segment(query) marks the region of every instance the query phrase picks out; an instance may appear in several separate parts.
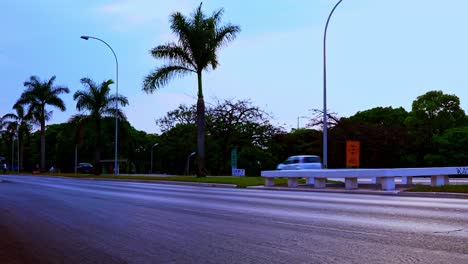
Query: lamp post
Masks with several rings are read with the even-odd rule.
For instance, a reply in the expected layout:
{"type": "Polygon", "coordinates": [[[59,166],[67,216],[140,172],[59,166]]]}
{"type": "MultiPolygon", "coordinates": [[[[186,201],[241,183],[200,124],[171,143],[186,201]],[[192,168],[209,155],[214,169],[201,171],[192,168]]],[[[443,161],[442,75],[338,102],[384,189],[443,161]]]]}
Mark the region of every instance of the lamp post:
{"type": "MultiPolygon", "coordinates": [[[[117,158],[118,158],[118,100],[116,100],[115,105],[116,110],[115,117],[115,139],[114,168],[114,174],[117,175],[119,174],[119,170],[117,158]]],[[[118,98],[118,62],[117,57],[114,51],[110,45],[102,39],[90,36],[81,36],[82,39],[86,40],[90,39],[94,39],[100,41],[106,45],[112,52],[115,58],[116,66],[116,98],[118,98]]]]}
{"type": "Polygon", "coordinates": [[[19,175],[20,169],[20,141],[19,130],[18,128],[17,135],[17,171],[19,175]]]}
{"type": "Polygon", "coordinates": [[[300,118],[309,118],[305,116],[300,116],[298,117],[297,118],[297,129],[299,129],[300,125],[299,127],[299,122],[300,118]]]}
{"type": "Polygon", "coordinates": [[[339,0],[333,8],[330,13],[327,20],[324,31],[323,46],[323,168],[328,168],[328,161],[327,157],[328,153],[327,136],[327,110],[326,87],[326,40],[328,25],[332,15],[333,14],[335,10],[342,1],[343,0],[339,0]]]}
{"type": "Polygon", "coordinates": [[[15,139],[13,135],[12,137],[12,143],[11,141],[12,145],[11,160],[11,165],[10,170],[13,171],[14,163],[14,141],[15,139]]]}
{"type": "Polygon", "coordinates": [[[187,156],[186,171],[186,175],[189,175],[190,159],[192,156],[196,154],[196,152],[193,152],[187,156]]]}
{"type": "Polygon", "coordinates": [[[155,147],[160,143],[156,143],[152,146],[151,151],[151,167],[150,172],[153,173],[153,151],[154,147],[155,147]]]}

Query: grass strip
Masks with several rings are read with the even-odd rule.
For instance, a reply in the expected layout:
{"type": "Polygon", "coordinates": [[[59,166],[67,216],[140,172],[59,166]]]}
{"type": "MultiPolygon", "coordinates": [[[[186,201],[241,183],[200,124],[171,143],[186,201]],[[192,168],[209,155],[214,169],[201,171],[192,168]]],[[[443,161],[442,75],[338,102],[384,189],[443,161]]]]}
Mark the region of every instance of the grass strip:
{"type": "MultiPolygon", "coordinates": [[[[210,176],[198,178],[194,176],[158,176],[136,175],[128,176],[130,175],[104,175],[84,174],[62,173],[54,173],[52,174],[24,174],[22,175],[35,176],[52,176],[59,177],[82,178],[107,179],[134,180],[162,181],[192,182],[205,183],[231,184],[235,184],[239,188],[244,188],[248,186],[255,186],[264,185],[264,179],[261,177],[245,177],[223,176],[210,176]]],[[[277,185],[287,185],[287,179],[277,179],[276,181],[277,185]]],[[[16,175],[12,173],[11,175],[16,175]]]]}
{"type": "MultiPolygon", "coordinates": [[[[264,185],[264,177],[246,177],[224,176],[210,176],[198,178],[194,176],[159,176],[137,175],[118,175],[120,176],[105,174],[101,175],[87,174],[61,173],[52,173],[50,174],[23,174],[21,175],[66,177],[75,178],[84,178],[107,179],[133,180],[164,181],[191,182],[206,183],[229,184],[235,184],[239,188],[245,188],[249,186],[257,186],[264,185]]],[[[275,186],[287,186],[287,178],[275,178],[275,186]]],[[[342,182],[336,181],[327,181],[327,183],[338,184],[342,184],[342,182]]],[[[299,184],[306,184],[305,179],[299,179],[299,184]]],[[[11,175],[15,175],[13,172],[11,175]]]]}
{"type": "Polygon", "coordinates": [[[405,190],[407,192],[439,192],[460,193],[468,193],[468,185],[464,184],[465,185],[454,185],[434,186],[429,186],[423,185],[417,186],[413,188],[405,190]]]}

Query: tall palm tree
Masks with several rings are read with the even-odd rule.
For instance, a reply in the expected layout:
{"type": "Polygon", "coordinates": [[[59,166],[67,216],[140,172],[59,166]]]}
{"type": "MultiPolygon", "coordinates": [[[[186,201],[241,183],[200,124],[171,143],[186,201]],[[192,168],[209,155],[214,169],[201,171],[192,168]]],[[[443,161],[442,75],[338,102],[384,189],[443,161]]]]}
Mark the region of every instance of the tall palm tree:
{"type": "Polygon", "coordinates": [[[16,110],[16,113],[10,113],[3,115],[2,119],[7,126],[16,131],[18,139],[19,151],[19,169],[21,170],[24,165],[23,162],[24,145],[23,142],[25,135],[29,133],[31,129],[31,125],[29,124],[30,118],[26,113],[22,105],[17,105],[13,108],[16,110]]]}
{"type": "Polygon", "coordinates": [[[188,18],[178,12],[171,15],[170,21],[172,31],[179,38],[177,43],[169,43],[155,47],[150,52],[153,57],[157,59],[167,59],[169,63],[159,67],[145,77],[144,82],[143,90],[150,93],[167,84],[172,77],[180,76],[191,73],[197,74],[198,81],[197,120],[198,169],[197,176],[205,176],[207,172],[205,165],[205,104],[203,96],[202,83],[202,73],[204,70],[215,69],[218,65],[217,50],[221,47],[234,39],[240,30],[239,26],[228,24],[220,25],[223,9],[214,12],[211,16],[207,17],[201,10],[202,4],[193,13],[192,17],[188,18]]]}
{"type": "Polygon", "coordinates": [[[88,112],[88,115],[78,115],[72,118],[74,120],[82,120],[77,123],[92,122],[95,126],[96,135],[95,140],[94,161],[96,170],[95,173],[100,173],[99,164],[100,160],[101,138],[101,121],[103,117],[113,117],[117,114],[121,120],[122,119],[126,118],[120,108],[116,108],[116,103],[122,106],[128,105],[128,99],[121,95],[110,95],[110,85],[114,83],[112,80],[105,81],[98,85],[88,78],[82,78],[81,82],[86,88],[86,90],[78,90],[73,96],[74,100],[76,100],[76,107],[78,111],[83,111],[88,112]]]}
{"type": "Polygon", "coordinates": [[[52,76],[48,81],[41,82],[39,78],[35,76],[31,76],[29,81],[24,82],[25,90],[13,107],[15,108],[21,105],[23,106],[28,105],[28,115],[30,115],[34,121],[40,125],[40,134],[41,142],[40,151],[41,160],[40,162],[41,170],[45,170],[46,166],[45,161],[45,124],[51,117],[53,112],[45,110],[47,105],[53,106],[64,112],[66,109],[65,104],[59,96],[64,93],[69,93],[69,88],[62,86],[53,86],[56,76],[52,76]]]}

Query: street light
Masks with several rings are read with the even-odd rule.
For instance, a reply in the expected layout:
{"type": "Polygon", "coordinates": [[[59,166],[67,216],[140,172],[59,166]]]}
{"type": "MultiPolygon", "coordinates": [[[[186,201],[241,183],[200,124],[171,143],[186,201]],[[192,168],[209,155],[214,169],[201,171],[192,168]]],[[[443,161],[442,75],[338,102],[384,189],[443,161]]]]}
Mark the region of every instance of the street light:
{"type": "Polygon", "coordinates": [[[156,143],[152,146],[151,151],[151,171],[150,169],[151,173],[153,173],[153,151],[154,147],[155,147],[160,143],[156,143]]]}
{"type": "Polygon", "coordinates": [[[297,118],[297,129],[299,129],[299,122],[300,118],[309,118],[305,116],[300,116],[298,117],[297,118]]]}
{"type": "Polygon", "coordinates": [[[343,0],[339,0],[335,6],[334,6],[329,15],[326,23],[324,31],[323,46],[323,168],[328,168],[328,162],[327,158],[328,152],[327,154],[328,149],[327,140],[327,111],[326,88],[326,41],[327,31],[328,25],[332,15],[337,7],[342,1],[343,0]]]}
{"type": "Polygon", "coordinates": [[[187,156],[186,171],[186,175],[189,175],[190,159],[192,156],[196,154],[196,152],[193,152],[187,156]]]}
{"type": "MultiPolygon", "coordinates": [[[[114,170],[114,174],[118,175],[119,173],[119,169],[117,160],[118,156],[118,100],[116,100],[115,104],[116,111],[115,116],[115,145],[114,170]]],[[[118,62],[117,57],[114,51],[110,45],[108,43],[101,39],[95,37],[89,36],[81,36],[81,39],[87,40],[90,39],[94,39],[100,41],[106,45],[112,52],[115,58],[116,64],[116,99],[118,98],[118,62]]]]}

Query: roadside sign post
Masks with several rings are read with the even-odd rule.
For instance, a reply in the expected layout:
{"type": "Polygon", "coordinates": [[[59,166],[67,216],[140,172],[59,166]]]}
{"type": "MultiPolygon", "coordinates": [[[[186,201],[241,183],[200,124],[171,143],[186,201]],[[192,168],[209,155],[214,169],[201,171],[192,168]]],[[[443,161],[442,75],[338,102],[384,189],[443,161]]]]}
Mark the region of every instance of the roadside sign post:
{"type": "Polygon", "coordinates": [[[360,142],[358,141],[346,141],[346,167],[349,168],[359,168],[360,166],[360,142]]]}

